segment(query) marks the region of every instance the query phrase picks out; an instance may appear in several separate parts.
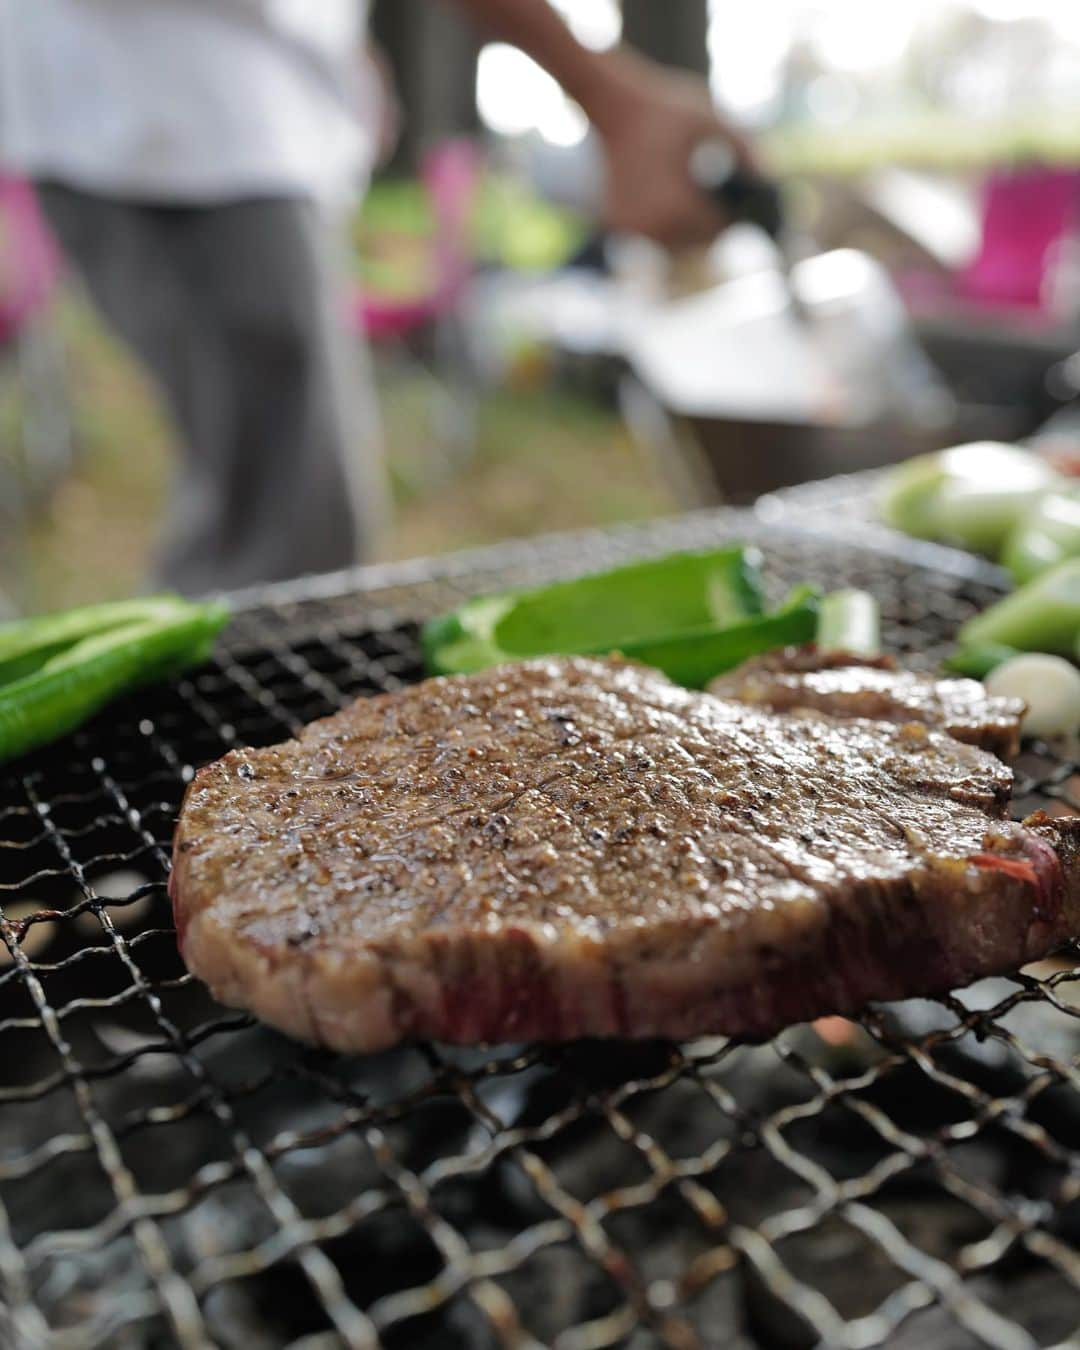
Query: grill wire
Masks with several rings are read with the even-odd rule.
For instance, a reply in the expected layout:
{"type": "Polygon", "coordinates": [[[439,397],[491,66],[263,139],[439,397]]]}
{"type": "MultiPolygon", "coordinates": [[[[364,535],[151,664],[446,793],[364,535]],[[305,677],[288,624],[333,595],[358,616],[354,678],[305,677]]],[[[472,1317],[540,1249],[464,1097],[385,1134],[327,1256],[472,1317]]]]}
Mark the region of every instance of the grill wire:
{"type": "MultiPolygon", "coordinates": [[[[1027,972],[937,1000],[916,1000],[788,1031],[761,1047],[722,1042],[457,1051],[428,1045],[359,1060],[302,1047],[214,1004],[178,961],[165,890],[172,823],[193,770],[236,744],[269,744],[359,695],[391,690],[422,675],[415,622],[474,592],[605,565],[624,557],[741,538],[760,544],[775,593],[803,579],[869,587],[882,601],[886,644],[918,664],[934,667],[963,619],[997,595],[996,575],[954,555],[913,546],[904,559],[801,527],[775,501],[765,519],[729,512],[507,548],[368,579],[363,589],[279,590],[271,602],[242,610],[213,663],[168,687],[133,696],[63,743],[11,766],[0,780],[0,1256],[0,1344],[16,1347],[406,1347],[811,1346],[1029,1347],[1074,1344],[1080,1304],[1080,948],[1027,972]]],[[[1080,810],[1078,753],[1029,741],[1017,765],[1016,812],[1080,810]]]]}

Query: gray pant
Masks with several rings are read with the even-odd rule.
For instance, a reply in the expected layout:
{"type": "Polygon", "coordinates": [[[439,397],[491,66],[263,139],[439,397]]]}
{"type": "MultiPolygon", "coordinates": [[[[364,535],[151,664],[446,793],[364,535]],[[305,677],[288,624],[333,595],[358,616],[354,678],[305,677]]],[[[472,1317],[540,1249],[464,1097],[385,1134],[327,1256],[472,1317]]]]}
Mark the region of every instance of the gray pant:
{"type": "Polygon", "coordinates": [[[286,198],[247,200],[215,206],[165,206],[104,198],[53,183],[37,185],[44,212],[102,314],[156,376],[180,431],[183,455],[169,499],[156,581],[190,594],[245,586],[348,566],[369,552],[383,515],[384,493],[378,422],[364,351],[344,332],[332,229],[312,203],[286,198]]]}

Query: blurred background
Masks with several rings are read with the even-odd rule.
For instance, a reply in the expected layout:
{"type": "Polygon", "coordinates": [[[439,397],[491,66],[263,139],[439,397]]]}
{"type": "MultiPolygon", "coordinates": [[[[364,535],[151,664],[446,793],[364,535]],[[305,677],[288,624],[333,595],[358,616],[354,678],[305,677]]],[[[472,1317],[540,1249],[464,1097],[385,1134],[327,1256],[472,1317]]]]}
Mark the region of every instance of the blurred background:
{"type": "MultiPolygon", "coordinates": [[[[425,0],[379,0],[371,28],[391,78],[400,131],[390,156],[350,219],[339,306],[359,351],[372,349],[395,507],[380,556],[400,559],[561,528],[606,524],[752,496],[784,484],[875,465],[958,440],[1048,438],[1070,448],[1080,360],[1080,8],[1071,0],[899,0],[886,6],[859,0],[678,0],[558,0],[578,39],[599,50],[624,40],[663,62],[705,74],[720,108],[751,133],[785,194],[785,227],[779,242],[751,224],[733,226],[707,248],[669,255],[641,238],[605,238],[596,228],[596,150],[581,112],[549,75],[514,47],[480,43],[452,12],[425,0]]],[[[0,168],[0,607],[17,613],[126,594],[141,587],[168,482],[175,436],[151,383],[102,325],[53,247],[25,183],[0,168]]]]}

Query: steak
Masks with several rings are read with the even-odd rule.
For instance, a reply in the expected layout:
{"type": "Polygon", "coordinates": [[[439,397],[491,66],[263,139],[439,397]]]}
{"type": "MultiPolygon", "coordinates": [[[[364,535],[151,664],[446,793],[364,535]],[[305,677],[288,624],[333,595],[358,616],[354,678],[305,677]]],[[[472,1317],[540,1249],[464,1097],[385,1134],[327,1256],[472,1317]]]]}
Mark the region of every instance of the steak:
{"type": "Polygon", "coordinates": [[[767,707],[780,712],[796,709],[817,710],[841,718],[860,717],[899,723],[916,722],[942,729],[955,738],[1009,758],[1019,750],[1020,725],[1026,707],[1020,699],[988,696],[982,684],[967,678],[934,678],[898,668],[890,656],[868,659],[844,653],[821,652],[810,646],[783,650],[755,658],[710,683],[709,691],[719,696],[767,707]]]}
{"type": "Polygon", "coordinates": [[[244,1007],[295,1036],[344,1051],[375,1051],[415,1037],[466,1043],[614,1036],[687,1038],[707,1032],[761,1038],[790,1023],[884,999],[941,991],[1042,956],[1080,928],[1079,836],[1075,823],[1036,816],[1022,825],[1004,819],[1012,773],[993,756],[924,725],[778,712],[675,687],[656,671],[616,661],[545,659],[425,683],[357,702],[280,746],[232,751],[197,774],[186,795],[176,835],[171,890],[179,940],[188,965],[224,1003],[244,1007]]]}

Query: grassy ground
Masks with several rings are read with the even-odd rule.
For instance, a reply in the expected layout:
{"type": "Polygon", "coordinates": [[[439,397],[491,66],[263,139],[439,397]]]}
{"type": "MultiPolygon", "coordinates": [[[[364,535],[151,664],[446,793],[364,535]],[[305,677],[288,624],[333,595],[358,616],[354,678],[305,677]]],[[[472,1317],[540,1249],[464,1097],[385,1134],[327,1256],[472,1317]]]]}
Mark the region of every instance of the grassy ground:
{"type": "MultiPolygon", "coordinates": [[[[398,558],[439,552],[542,531],[641,518],[674,508],[669,491],[611,414],[583,399],[541,390],[503,390],[486,395],[477,406],[475,448],[465,462],[452,468],[431,451],[431,402],[425,387],[396,375],[381,381],[390,467],[397,495],[396,524],[387,542],[387,556],[398,558]]],[[[76,469],[59,485],[22,542],[12,536],[3,552],[0,593],[18,591],[21,572],[26,606],[44,609],[130,593],[140,585],[151,549],[174,449],[170,429],[154,394],[133,363],[79,305],[70,304],[63,315],[77,453],[76,469]]],[[[10,448],[17,408],[10,391],[0,415],[5,450],[10,448]]]]}

